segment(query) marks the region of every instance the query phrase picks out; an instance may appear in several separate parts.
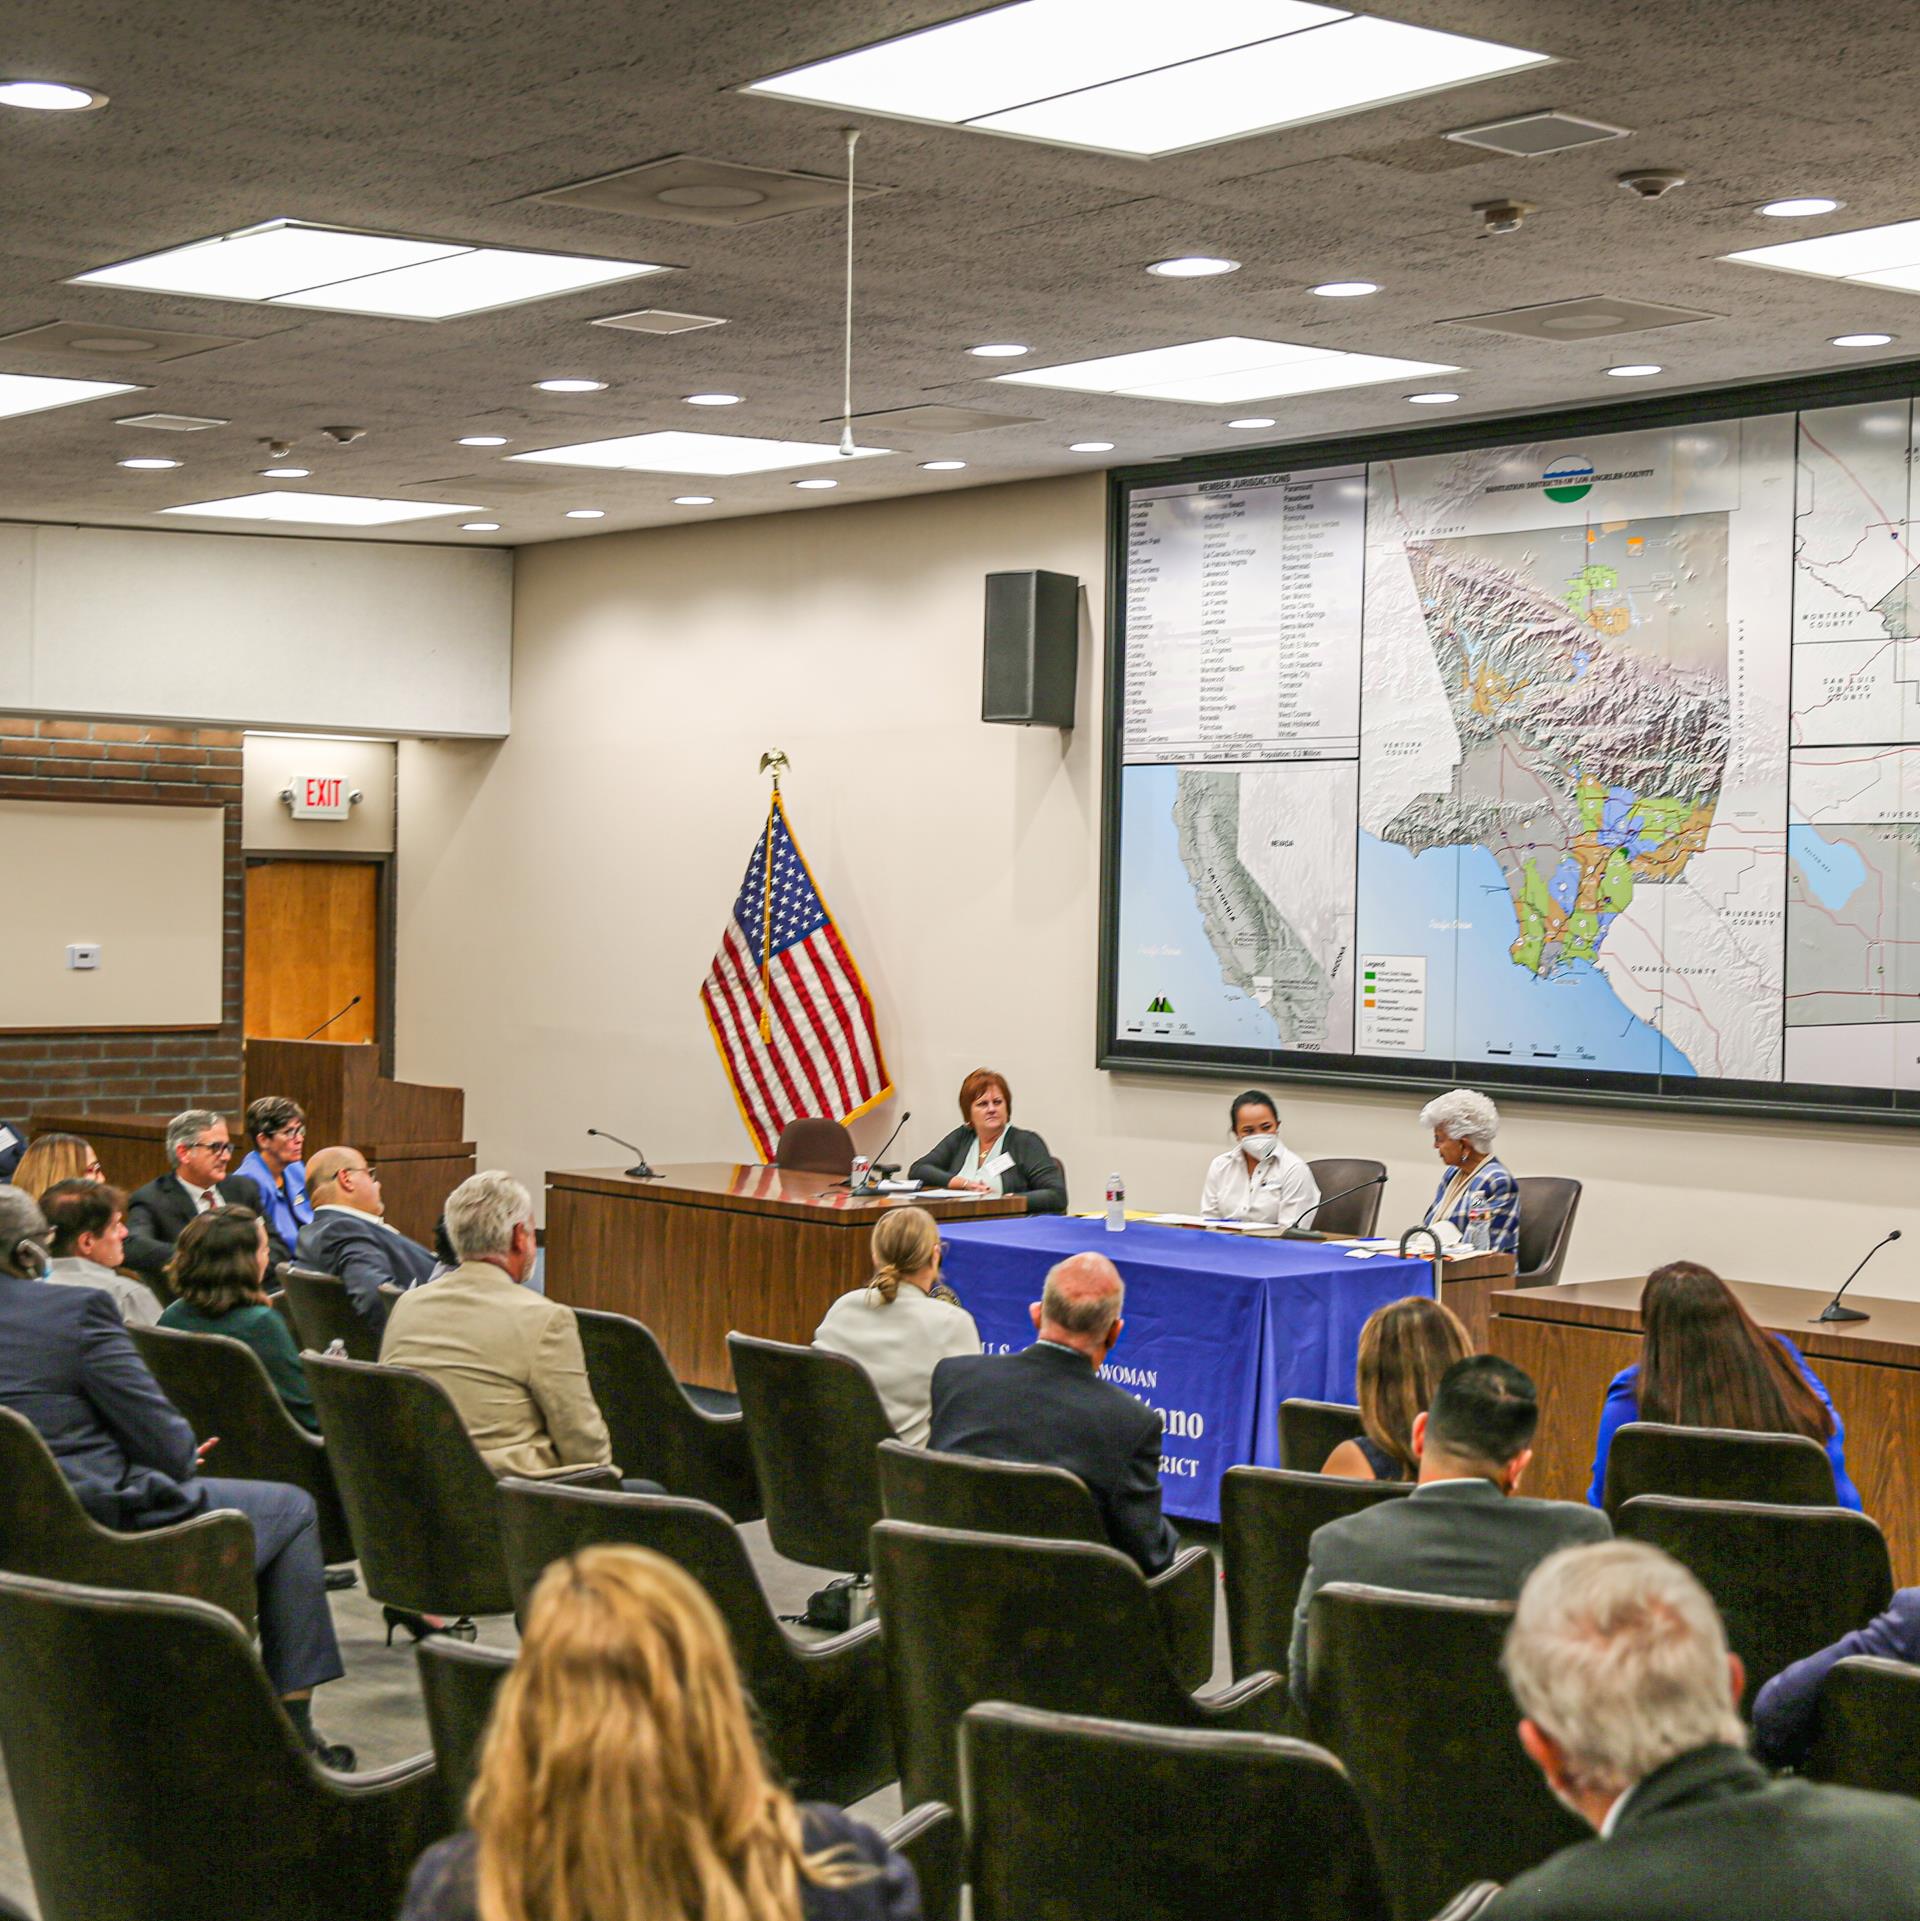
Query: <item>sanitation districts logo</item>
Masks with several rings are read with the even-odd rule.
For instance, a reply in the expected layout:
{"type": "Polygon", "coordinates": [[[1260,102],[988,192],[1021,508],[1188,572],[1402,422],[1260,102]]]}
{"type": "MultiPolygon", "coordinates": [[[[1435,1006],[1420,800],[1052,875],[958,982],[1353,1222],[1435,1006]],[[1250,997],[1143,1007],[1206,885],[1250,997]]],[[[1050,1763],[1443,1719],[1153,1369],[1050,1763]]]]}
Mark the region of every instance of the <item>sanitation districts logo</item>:
{"type": "Polygon", "coordinates": [[[1546,498],[1557,503],[1568,504],[1578,502],[1590,492],[1595,480],[1595,471],[1592,463],[1583,457],[1575,455],[1559,458],[1542,475],[1541,484],[1546,498]]]}

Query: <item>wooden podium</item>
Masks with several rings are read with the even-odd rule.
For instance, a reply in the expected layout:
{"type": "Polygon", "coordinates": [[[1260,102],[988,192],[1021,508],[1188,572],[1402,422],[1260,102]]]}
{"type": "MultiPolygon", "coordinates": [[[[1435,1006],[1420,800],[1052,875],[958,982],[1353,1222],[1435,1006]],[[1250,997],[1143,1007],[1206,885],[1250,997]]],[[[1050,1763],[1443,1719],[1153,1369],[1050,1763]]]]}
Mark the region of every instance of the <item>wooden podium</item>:
{"type": "MultiPolygon", "coordinates": [[[[729,1329],[798,1344],[808,1343],[828,1305],[871,1277],[869,1231],[885,1209],[915,1197],[857,1197],[826,1175],[765,1166],[705,1163],[663,1167],[654,1181],[637,1180],[607,1168],[548,1172],[545,1246],[547,1295],[570,1305],[627,1314],[649,1325],[679,1380],[730,1391],[734,1385],[725,1338],[729,1329]]],[[[937,1219],[975,1219],[1026,1212],[1024,1196],[918,1203],[937,1219]]]]}
{"type": "MultiPolygon", "coordinates": [[[[386,1079],[378,1073],[376,1047],[371,1043],[248,1039],[245,1045],[245,1091],[248,1101],[274,1094],[295,1100],[306,1112],[308,1157],[327,1145],[352,1144],[379,1170],[387,1217],[403,1234],[431,1247],[434,1226],[448,1192],[476,1170],[474,1142],[464,1139],[464,1092],[460,1089],[386,1079]]],[[[246,1148],[236,1151],[236,1168],[246,1148]]]]}

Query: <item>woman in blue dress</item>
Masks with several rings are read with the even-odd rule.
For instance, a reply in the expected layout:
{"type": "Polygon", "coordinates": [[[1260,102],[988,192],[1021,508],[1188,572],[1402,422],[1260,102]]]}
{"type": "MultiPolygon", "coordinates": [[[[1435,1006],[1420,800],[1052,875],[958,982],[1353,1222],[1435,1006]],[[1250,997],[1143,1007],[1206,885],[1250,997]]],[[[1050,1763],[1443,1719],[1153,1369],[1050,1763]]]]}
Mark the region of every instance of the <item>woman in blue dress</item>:
{"type": "Polygon", "coordinates": [[[1487,1210],[1490,1251],[1517,1255],[1520,1212],[1518,1189],[1513,1176],[1491,1152],[1501,1122],[1494,1101],[1477,1091],[1456,1089],[1429,1102],[1420,1115],[1421,1124],[1432,1130],[1434,1148],[1447,1170],[1424,1220],[1429,1227],[1446,1220],[1467,1238],[1471,1211],[1483,1205],[1487,1210]]]}
{"type": "Polygon", "coordinates": [[[1824,1386],[1786,1335],[1760,1328],[1721,1278],[1699,1263],[1679,1261],[1651,1273],[1639,1303],[1644,1333],[1641,1361],[1617,1374],[1610,1384],[1601,1417],[1588,1502],[1603,1506],[1608,1455],[1615,1430],[1635,1420],[1682,1426],[1803,1435],[1822,1444],[1831,1463],[1839,1505],[1861,1511],[1863,1502],[1844,1464],[1844,1426],[1824,1386]]]}

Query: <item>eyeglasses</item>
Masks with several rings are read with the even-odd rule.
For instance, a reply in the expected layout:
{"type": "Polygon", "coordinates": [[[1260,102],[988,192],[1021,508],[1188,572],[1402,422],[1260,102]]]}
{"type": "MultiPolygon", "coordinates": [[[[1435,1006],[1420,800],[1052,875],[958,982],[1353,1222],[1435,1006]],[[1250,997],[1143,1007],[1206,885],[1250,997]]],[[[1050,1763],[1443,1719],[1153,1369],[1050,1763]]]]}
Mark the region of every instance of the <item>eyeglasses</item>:
{"type": "Polygon", "coordinates": [[[234,1150],[231,1142],[196,1141],[193,1145],[196,1150],[207,1152],[214,1157],[221,1159],[230,1158],[234,1150]]]}

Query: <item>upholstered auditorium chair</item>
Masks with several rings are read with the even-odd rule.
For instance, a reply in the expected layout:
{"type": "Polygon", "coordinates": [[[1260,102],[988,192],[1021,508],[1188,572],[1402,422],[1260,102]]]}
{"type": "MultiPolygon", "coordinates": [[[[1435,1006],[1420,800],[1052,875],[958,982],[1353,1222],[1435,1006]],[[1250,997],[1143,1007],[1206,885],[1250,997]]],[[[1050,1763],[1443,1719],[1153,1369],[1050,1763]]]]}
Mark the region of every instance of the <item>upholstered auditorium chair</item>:
{"type": "Polygon", "coordinates": [[[1295,1471],[1318,1474],[1333,1451],[1343,1443],[1355,1440],[1364,1434],[1363,1420],[1357,1406],[1290,1397],[1281,1403],[1278,1418],[1279,1465],[1295,1471]]]}
{"type": "Polygon", "coordinates": [[[1816,1741],[1803,1771],[1812,1778],[1830,1783],[1920,1798],[1920,1667],[1882,1658],[1858,1656],[1838,1661],[1828,1673],[1820,1692],[1816,1741]]]}
{"type": "Polygon", "coordinates": [[[1831,1463],[1821,1445],[1807,1436],[1691,1427],[1635,1421],[1616,1429],[1608,1454],[1604,1492],[1606,1510],[1615,1517],[1627,1501],[1642,1495],[1668,1495],[1701,1500],[1761,1502],[1795,1506],[1836,1505],[1837,1497],[1831,1463]]]}
{"type": "Polygon", "coordinates": [[[353,1306],[344,1280],[290,1263],[282,1265],[278,1271],[300,1346],[325,1355],[337,1339],[349,1358],[370,1362],[379,1360],[381,1334],[353,1306]]]}

